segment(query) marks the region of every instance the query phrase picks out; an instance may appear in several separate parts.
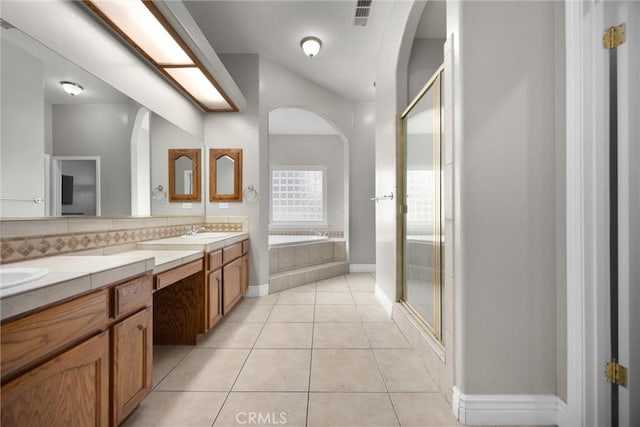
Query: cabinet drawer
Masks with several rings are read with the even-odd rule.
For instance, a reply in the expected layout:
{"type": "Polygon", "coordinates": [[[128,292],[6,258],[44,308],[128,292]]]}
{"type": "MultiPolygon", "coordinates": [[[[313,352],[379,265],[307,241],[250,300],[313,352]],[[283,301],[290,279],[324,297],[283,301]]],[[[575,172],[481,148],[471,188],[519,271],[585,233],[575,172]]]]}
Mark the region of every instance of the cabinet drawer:
{"type": "Polygon", "coordinates": [[[242,244],[240,241],[239,243],[223,248],[223,264],[227,265],[226,264],[242,255],[242,244]]]}
{"type": "Polygon", "coordinates": [[[223,266],[223,260],[222,249],[209,253],[209,271],[211,272],[216,270],[223,266]]]}
{"type": "Polygon", "coordinates": [[[0,367],[3,378],[24,367],[80,339],[105,327],[109,321],[109,292],[105,289],[44,310],[0,326],[1,347],[2,347],[0,367]]]}
{"type": "Polygon", "coordinates": [[[155,280],[155,289],[158,290],[181,280],[203,270],[203,261],[200,259],[165,272],[158,274],[155,280]]]}
{"type": "Polygon", "coordinates": [[[242,253],[243,255],[248,253],[249,249],[249,240],[245,240],[243,241],[242,242],[242,253]]]}
{"type": "Polygon", "coordinates": [[[152,295],[153,289],[151,275],[146,275],[114,287],[114,315],[116,318],[140,308],[152,305],[152,295]]]}

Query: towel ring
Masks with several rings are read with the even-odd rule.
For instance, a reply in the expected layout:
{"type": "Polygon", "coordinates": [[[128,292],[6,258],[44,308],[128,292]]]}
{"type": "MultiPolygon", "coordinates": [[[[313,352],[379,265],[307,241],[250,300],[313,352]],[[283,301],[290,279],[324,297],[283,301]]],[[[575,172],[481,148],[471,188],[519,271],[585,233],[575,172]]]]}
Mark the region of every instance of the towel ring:
{"type": "Polygon", "coordinates": [[[243,194],[244,198],[248,201],[253,201],[257,199],[258,195],[257,191],[253,185],[249,185],[248,187],[243,190],[243,194]]]}
{"type": "Polygon", "coordinates": [[[160,202],[165,200],[167,196],[167,195],[166,191],[162,185],[158,185],[158,186],[152,189],[151,195],[153,200],[156,201],[160,202]]]}

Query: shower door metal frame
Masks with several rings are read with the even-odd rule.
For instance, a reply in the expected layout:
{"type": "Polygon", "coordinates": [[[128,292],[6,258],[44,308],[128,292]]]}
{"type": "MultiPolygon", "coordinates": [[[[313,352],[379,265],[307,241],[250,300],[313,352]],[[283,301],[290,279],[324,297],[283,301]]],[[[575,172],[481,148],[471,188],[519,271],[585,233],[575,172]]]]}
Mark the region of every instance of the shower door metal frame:
{"type": "Polygon", "coordinates": [[[443,283],[442,246],[442,227],[443,219],[442,210],[443,204],[441,146],[442,119],[441,114],[442,103],[441,92],[441,82],[444,69],[443,63],[430,78],[417,95],[398,118],[397,159],[397,180],[398,196],[396,200],[397,224],[397,250],[398,254],[396,267],[399,301],[412,315],[424,329],[430,333],[438,342],[442,344],[442,287],[443,283]],[[405,129],[405,119],[414,107],[433,87],[433,130],[433,162],[435,195],[434,200],[433,243],[433,326],[404,299],[404,273],[405,243],[406,239],[405,226],[407,210],[405,177],[406,171],[405,156],[406,152],[405,129]]]}

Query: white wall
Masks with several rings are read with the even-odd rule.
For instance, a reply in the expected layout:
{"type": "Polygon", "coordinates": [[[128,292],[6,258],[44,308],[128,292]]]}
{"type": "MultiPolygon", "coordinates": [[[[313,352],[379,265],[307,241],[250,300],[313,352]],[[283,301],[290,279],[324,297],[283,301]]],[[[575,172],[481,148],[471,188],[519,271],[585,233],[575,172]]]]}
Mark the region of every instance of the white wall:
{"type": "MultiPolygon", "coordinates": [[[[45,130],[44,95],[42,80],[42,63],[37,59],[2,39],[1,52],[1,117],[0,124],[1,128],[0,197],[29,198],[45,196],[44,167],[44,134],[45,130]]],[[[15,201],[1,200],[0,205],[0,217],[39,217],[44,216],[45,203],[37,204],[27,201],[15,201]]]]}
{"type": "Polygon", "coordinates": [[[549,2],[447,2],[448,27],[454,42],[454,124],[456,252],[454,261],[456,282],[456,355],[455,384],[464,394],[557,394],[557,336],[556,288],[563,285],[556,276],[557,263],[565,259],[558,251],[557,233],[563,233],[563,225],[557,223],[557,191],[562,191],[563,176],[559,172],[557,154],[564,142],[554,129],[565,119],[555,94],[564,92],[562,81],[556,79],[556,49],[563,39],[555,26],[557,5],[549,2]]]}
{"type": "Polygon", "coordinates": [[[413,43],[408,68],[408,99],[411,100],[417,95],[433,74],[444,61],[444,53],[443,48],[445,39],[416,38],[413,43]]]}
{"type": "MultiPolygon", "coordinates": [[[[379,196],[391,193],[397,196],[396,173],[396,158],[397,116],[407,106],[407,77],[410,52],[418,22],[426,3],[409,1],[410,2],[395,2],[385,36],[378,54],[376,70],[376,91],[375,162],[376,178],[375,193],[379,196]]],[[[393,201],[387,200],[376,203],[376,284],[389,302],[397,301],[396,252],[396,226],[396,209],[397,197],[393,201]]]]}
{"type": "Polygon", "coordinates": [[[376,257],[375,248],[375,202],[370,200],[375,194],[375,103],[354,103],[353,135],[350,146],[350,164],[349,168],[350,174],[349,208],[350,216],[349,224],[350,238],[350,264],[375,264],[376,257]]]}
{"type": "Polygon", "coordinates": [[[343,142],[338,136],[332,135],[269,135],[269,161],[271,166],[326,166],[327,194],[327,230],[332,230],[344,231],[344,191],[345,183],[343,158],[335,154],[343,152],[343,142]]]}
{"type": "Polygon", "coordinates": [[[261,156],[268,158],[267,145],[259,131],[260,92],[259,83],[259,59],[256,54],[239,55],[219,55],[222,61],[246,98],[246,110],[239,113],[208,114],[204,120],[205,168],[208,172],[209,148],[239,148],[243,150],[243,189],[252,184],[258,192],[258,200],[254,201],[230,202],[227,209],[220,208],[220,204],[208,202],[209,192],[208,183],[204,192],[206,199],[206,217],[220,217],[239,216],[248,217],[249,222],[250,248],[250,285],[267,284],[269,263],[267,243],[268,229],[268,210],[263,209],[263,204],[268,202],[268,181],[262,181],[260,173],[261,156]]]}
{"type": "Polygon", "coordinates": [[[123,44],[114,33],[97,23],[82,3],[62,0],[51,0],[47,1],[14,1],[2,3],[2,18],[35,39],[112,86],[116,89],[192,134],[202,137],[203,133],[202,123],[203,113],[147,64],[123,44]]]}
{"type": "Polygon", "coordinates": [[[131,214],[131,181],[130,158],[130,142],[133,124],[138,106],[133,104],[57,104],[52,107],[52,156],[99,156],[101,160],[101,216],[126,216],[131,214]]]}
{"type": "Polygon", "coordinates": [[[151,200],[151,215],[204,215],[207,194],[208,180],[205,157],[208,153],[204,148],[204,144],[202,140],[194,136],[154,113],[151,113],[149,136],[150,140],[151,162],[151,187],[155,188],[161,184],[167,192],[167,197],[162,201],[151,200]],[[185,209],[182,202],[169,202],[168,194],[169,184],[169,172],[168,149],[192,148],[201,150],[201,162],[200,166],[201,176],[201,202],[188,202],[185,209]]]}

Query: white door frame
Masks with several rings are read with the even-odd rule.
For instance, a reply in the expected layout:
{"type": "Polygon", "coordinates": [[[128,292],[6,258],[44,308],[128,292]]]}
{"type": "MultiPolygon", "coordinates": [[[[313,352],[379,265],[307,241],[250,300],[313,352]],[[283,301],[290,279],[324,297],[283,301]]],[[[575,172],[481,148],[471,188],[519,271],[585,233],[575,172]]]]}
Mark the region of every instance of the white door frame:
{"type": "Polygon", "coordinates": [[[608,156],[608,104],[600,101],[608,89],[608,71],[605,52],[602,46],[602,34],[606,26],[604,6],[607,2],[595,0],[573,1],[565,1],[566,45],[566,121],[567,125],[566,154],[567,300],[567,415],[559,424],[569,426],[610,425],[610,386],[604,378],[604,367],[609,355],[609,291],[601,284],[609,283],[609,245],[608,156]]]}
{"type": "Polygon", "coordinates": [[[53,216],[62,216],[61,197],[62,186],[61,179],[61,161],[73,160],[94,161],[96,165],[95,172],[96,170],[96,216],[101,216],[101,185],[100,178],[101,174],[100,165],[100,156],[51,156],[51,179],[52,187],[51,196],[53,212],[52,213],[53,216]]]}
{"type": "Polygon", "coordinates": [[[598,273],[602,266],[595,255],[598,230],[602,233],[601,224],[597,217],[596,147],[594,129],[590,126],[594,108],[591,97],[593,93],[593,50],[589,45],[593,40],[594,27],[589,15],[585,18],[585,8],[593,5],[588,2],[566,1],[566,121],[567,125],[566,154],[566,229],[567,259],[567,419],[561,424],[575,426],[587,425],[596,412],[588,406],[595,402],[594,395],[598,391],[591,372],[594,368],[592,342],[593,321],[588,316],[594,313],[593,301],[598,273]]]}

